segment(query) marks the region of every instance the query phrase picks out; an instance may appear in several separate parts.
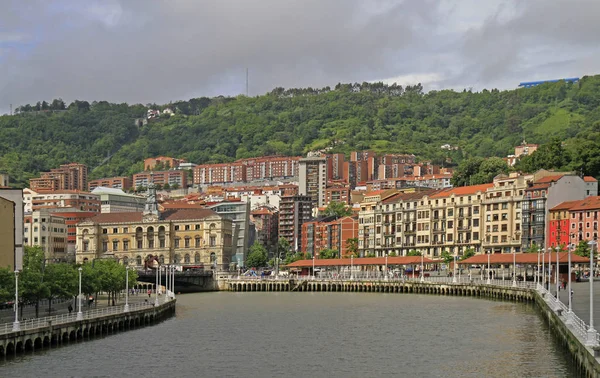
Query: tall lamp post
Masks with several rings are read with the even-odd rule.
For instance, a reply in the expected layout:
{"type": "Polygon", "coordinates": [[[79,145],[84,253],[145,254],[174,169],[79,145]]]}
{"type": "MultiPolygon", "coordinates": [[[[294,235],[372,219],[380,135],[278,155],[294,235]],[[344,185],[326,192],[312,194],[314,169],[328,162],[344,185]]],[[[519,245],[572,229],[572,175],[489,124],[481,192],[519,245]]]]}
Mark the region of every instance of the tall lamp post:
{"type": "Polygon", "coordinates": [[[155,286],[156,284],[155,291],[155,306],[158,307],[159,305],[158,295],[159,283],[159,274],[160,266],[158,263],[158,261],[156,261],[157,265],[158,265],[156,268],[156,273],[155,286]]]}
{"type": "Polygon", "coordinates": [[[551,263],[552,247],[548,248],[548,253],[549,257],[548,264],[548,291],[550,294],[551,282],[551,273],[552,265],[551,263]]]}
{"type": "Polygon", "coordinates": [[[486,274],[487,278],[487,283],[488,285],[491,284],[490,266],[490,260],[491,250],[488,254],[486,251],[487,257],[487,270],[486,274]]]}
{"type": "Polygon", "coordinates": [[[315,275],[315,257],[313,254],[312,259],[312,278],[314,281],[315,275]]]}
{"type": "Polygon", "coordinates": [[[538,249],[536,252],[537,256],[537,260],[536,271],[534,277],[535,284],[538,288],[539,290],[538,284],[539,286],[539,279],[540,261],[540,254],[538,249]]]}
{"type": "Polygon", "coordinates": [[[559,306],[559,253],[561,246],[560,248],[560,245],[556,247],[556,273],[555,277],[556,285],[556,307],[558,310],[559,306]]]}
{"type": "Polygon", "coordinates": [[[352,281],[354,277],[353,274],[353,260],[354,256],[352,253],[351,258],[351,267],[350,274],[350,278],[352,281]]]}
{"type": "Polygon", "coordinates": [[[546,249],[542,248],[542,256],[541,273],[539,285],[540,285],[540,291],[543,287],[544,289],[545,271],[545,250],[546,249]]]}
{"type": "Polygon", "coordinates": [[[571,253],[572,247],[575,245],[569,245],[568,252],[568,294],[567,292],[568,298],[568,309],[566,319],[566,324],[572,324],[572,306],[571,285],[571,253]]]}
{"type": "Polygon", "coordinates": [[[423,282],[424,282],[424,257],[422,253],[421,255],[421,267],[420,272],[421,270],[421,276],[420,281],[423,282]]]}
{"type": "Polygon", "coordinates": [[[456,272],[456,267],[457,259],[456,252],[453,257],[453,277],[452,281],[453,283],[457,283],[456,272]]]}
{"type": "Polygon", "coordinates": [[[384,280],[388,280],[389,273],[388,272],[388,253],[386,253],[385,256],[385,275],[384,280]]]}
{"type": "Polygon", "coordinates": [[[127,265],[126,268],[126,293],[124,309],[123,311],[125,312],[129,312],[129,308],[128,297],[129,293],[128,278],[129,267],[127,265]]]}
{"type": "Polygon", "coordinates": [[[590,251],[590,272],[589,276],[590,288],[590,323],[587,335],[586,345],[591,346],[596,346],[597,344],[596,337],[598,332],[594,329],[593,318],[593,292],[594,270],[594,247],[597,247],[597,242],[598,241],[594,240],[587,243],[591,246],[590,251]]]}
{"type": "Polygon", "coordinates": [[[83,320],[83,316],[81,308],[82,286],[82,268],[80,267],[78,268],[79,276],[79,286],[78,305],[78,311],[77,315],[76,320],[83,320]]]}
{"type": "Polygon", "coordinates": [[[516,252],[513,248],[513,279],[512,286],[515,287],[517,286],[516,277],[516,252]]]}
{"type": "Polygon", "coordinates": [[[18,293],[18,278],[19,272],[16,268],[14,272],[15,274],[15,321],[13,322],[13,326],[12,331],[14,332],[19,331],[21,330],[20,325],[20,323],[18,319],[19,308],[18,307],[19,300],[18,293]]]}

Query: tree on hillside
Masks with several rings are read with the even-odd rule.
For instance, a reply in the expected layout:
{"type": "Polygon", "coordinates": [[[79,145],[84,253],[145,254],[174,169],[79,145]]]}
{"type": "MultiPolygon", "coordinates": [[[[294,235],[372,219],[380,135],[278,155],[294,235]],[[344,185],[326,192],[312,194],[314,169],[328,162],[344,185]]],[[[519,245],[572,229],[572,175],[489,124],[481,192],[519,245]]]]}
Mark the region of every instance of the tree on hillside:
{"type": "Polygon", "coordinates": [[[494,177],[500,174],[506,174],[509,170],[508,164],[502,159],[497,157],[493,157],[486,159],[476,157],[472,158],[469,158],[461,162],[455,170],[451,181],[454,186],[462,186],[483,184],[492,182],[494,177]]]}
{"type": "Polygon", "coordinates": [[[540,169],[556,170],[566,166],[570,161],[567,151],[564,149],[562,140],[554,139],[549,142],[541,145],[538,149],[531,154],[523,157],[517,162],[516,167],[520,171],[532,173],[540,169]]]}

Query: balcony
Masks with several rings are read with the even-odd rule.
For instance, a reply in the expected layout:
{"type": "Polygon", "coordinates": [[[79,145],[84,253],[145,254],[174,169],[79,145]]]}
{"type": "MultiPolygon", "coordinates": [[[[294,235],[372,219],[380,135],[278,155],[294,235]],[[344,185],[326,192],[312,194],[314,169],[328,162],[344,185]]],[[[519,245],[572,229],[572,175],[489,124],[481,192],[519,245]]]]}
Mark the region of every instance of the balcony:
{"type": "Polygon", "coordinates": [[[406,230],[405,229],[404,234],[416,234],[416,230],[412,229],[414,230],[406,230]]]}
{"type": "Polygon", "coordinates": [[[467,231],[471,229],[471,226],[460,226],[456,228],[458,229],[456,230],[461,231],[467,231]]]}
{"type": "Polygon", "coordinates": [[[444,228],[440,228],[438,229],[434,229],[432,230],[434,234],[435,233],[445,233],[446,231],[446,229],[444,228]]]}
{"type": "Polygon", "coordinates": [[[471,240],[457,240],[456,243],[457,244],[463,245],[466,244],[471,244],[474,242],[471,240]]]}
{"type": "Polygon", "coordinates": [[[515,197],[509,196],[511,197],[497,197],[487,198],[485,199],[485,203],[491,203],[510,202],[517,201],[516,197],[515,197]]]}

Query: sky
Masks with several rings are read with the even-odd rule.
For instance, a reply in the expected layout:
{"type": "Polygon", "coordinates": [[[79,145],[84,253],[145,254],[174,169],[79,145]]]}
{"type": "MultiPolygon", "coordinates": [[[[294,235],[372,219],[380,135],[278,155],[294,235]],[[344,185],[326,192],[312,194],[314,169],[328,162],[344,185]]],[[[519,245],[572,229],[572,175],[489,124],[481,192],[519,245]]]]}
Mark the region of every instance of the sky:
{"type": "Polygon", "coordinates": [[[422,83],[425,90],[513,88],[523,81],[578,77],[600,73],[600,21],[600,0],[590,0],[315,0],[3,0],[0,15],[0,114],[8,113],[10,107],[59,97],[68,102],[76,100],[161,104],[195,97],[244,94],[246,90],[246,68],[249,74],[248,89],[251,96],[264,94],[276,87],[321,87],[350,82],[379,81],[408,85],[422,83]]]}

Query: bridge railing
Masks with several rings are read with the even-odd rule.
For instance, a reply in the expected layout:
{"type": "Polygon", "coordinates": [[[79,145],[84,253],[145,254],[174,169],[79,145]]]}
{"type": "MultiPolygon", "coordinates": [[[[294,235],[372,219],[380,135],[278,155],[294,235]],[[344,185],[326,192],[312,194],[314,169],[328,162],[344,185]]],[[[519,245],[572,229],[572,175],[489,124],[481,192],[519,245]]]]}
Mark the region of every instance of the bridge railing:
{"type": "MultiPolygon", "coordinates": [[[[51,325],[57,325],[77,321],[77,314],[75,311],[74,313],[51,316],[47,317],[24,320],[20,322],[20,330],[27,330],[45,327],[51,325]]],[[[120,305],[99,309],[90,310],[83,313],[83,319],[90,319],[124,312],[124,306],[120,305]]],[[[150,307],[154,305],[154,303],[145,303],[139,303],[129,304],[129,312],[150,307]]],[[[4,334],[13,332],[13,323],[0,324],[0,334],[4,334]]]]}

